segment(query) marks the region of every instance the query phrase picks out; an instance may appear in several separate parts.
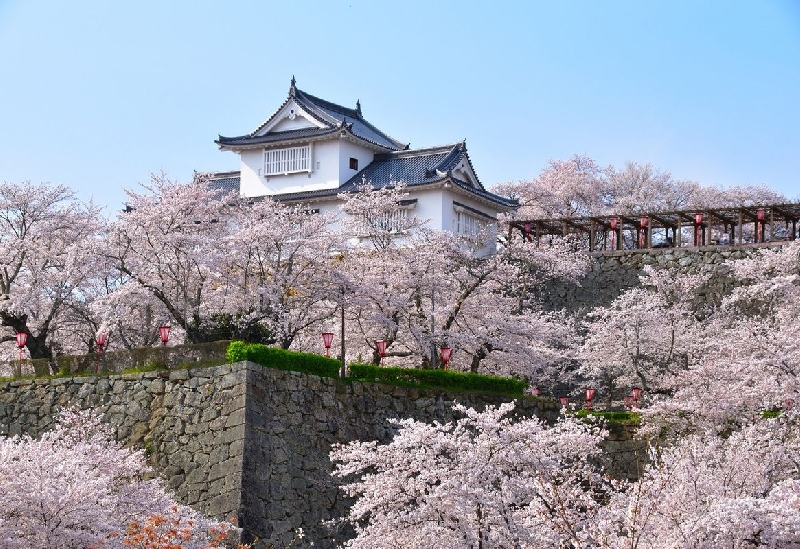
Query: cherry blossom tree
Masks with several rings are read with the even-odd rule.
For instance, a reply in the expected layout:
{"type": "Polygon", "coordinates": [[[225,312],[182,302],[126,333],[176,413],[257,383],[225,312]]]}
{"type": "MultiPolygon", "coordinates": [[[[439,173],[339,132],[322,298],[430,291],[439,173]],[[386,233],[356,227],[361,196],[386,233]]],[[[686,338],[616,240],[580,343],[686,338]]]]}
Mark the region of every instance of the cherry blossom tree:
{"type": "Polygon", "coordinates": [[[331,316],[332,312],[329,302],[331,258],[336,250],[342,247],[340,234],[331,230],[333,215],[316,213],[303,206],[287,206],[268,198],[239,207],[234,228],[226,239],[227,252],[223,271],[228,275],[221,282],[220,290],[226,301],[237,304],[238,322],[251,325],[261,323],[273,334],[282,348],[289,348],[299,333],[331,316]]]}
{"type": "Polygon", "coordinates": [[[737,424],[748,424],[765,410],[776,410],[789,407],[800,400],[800,385],[798,381],[800,358],[800,329],[796,320],[800,314],[800,292],[797,281],[800,274],[800,242],[794,242],[780,249],[762,250],[752,258],[730,261],[731,275],[740,282],[718,309],[692,329],[695,360],[689,362],[689,368],[670,380],[671,398],[657,399],[646,413],[658,421],[686,427],[709,426],[725,429],[737,424]]]}
{"type": "Polygon", "coordinates": [[[452,347],[465,352],[469,358],[469,371],[506,375],[517,375],[538,381],[553,364],[563,360],[569,337],[567,324],[561,315],[543,313],[535,289],[543,287],[547,282],[556,279],[577,283],[588,268],[588,260],[565,240],[555,240],[547,246],[537,247],[534,243],[518,238],[504,242],[496,254],[488,257],[476,257],[463,247],[454,249],[459,256],[452,259],[452,270],[447,274],[450,284],[442,296],[442,332],[452,347]]]}
{"type": "Polygon", "coordinates": [[[770,547],[800,547],[800,482],[797,467],[800,449],[797,414],[793,411],[775,419],[762,420],[724,436],[708,432],[697,433],[681,439],[672,445],[652,452],[650,463],[639,480],[614,493],[587,530],[594,547],[620,548],[727,547],[735,548],[770,547]]]}
{"type": "Polygon", "coordinates": [[[514,407],[512,402],[480,412],[458,405],[453,408],[462,418],[451,422],[428,424],[409,419],[393,421],[399,430],[390,443],[356,442],[334,447],[330,456],[335,465],[334,475],[345,480],[343,491],[357,498],[346,519],[358,533],[345,547],[444,547],[463,548],[521,547],[529,548],[562,547],[581,542],[578,533],[600,506],[594,496],[610,488],[610,484],[586,460],[598,454],[598,444],[605,433],[600,429],[563,416],[552,428],[535,418],[514,421],[507,417],[514,407]]]}
{"type": "Polygon", "coordinates": [[[607,306],[595,308],[586,315],[583,329],[586,333],[579,356],[581,363],[580,373],[600,386],[608,399],[621,398],[620,389],[627,391],[630,387],[639,386],[649,393],[659,392],[670,393],[674,387],[673,383],[703,352],[697,349],[696,334],[703,327],[696,322],[694,306],[695,293],[707,277],[696,275],[680,275],[669,270],[658,271],[647,265],[641,278],[641,286],[627,290],[607,306]]]}
{"type": "MultiPolygon", "coordinates": [[[[348,239],[347,245],[334,261],[339,264],[332,280],[331,294],[340,296],[339,309],[344,306],[348,314],[352,343],[375,363],[381,361],[374,341],[383,340],[387,342],[388,355],[395,357],[413,357],[418,365],[420,360],[428,364],[430,346],[414,340],[413,333],[418,324],[413,318],[413,308],[422,306],[421,288],[430,288],[433,281],[429,275],[431,268],[431,250],[420,246],[432,232],[425,227],[427,220],[418,218],[409,207],[407,189],[401,181],[376,189],[368,182],[363,182],[355,193],[341,194],[342,204],[340,225],[344,236],[348,239]]],[[[439,242],[434,250],[447,250],[447,243],[439,242]]]]}
{"type": "Polygon", "coordinates": [[[200,343],[214,338],[214,328],[211,318],[216,314],[226,312],[223,292],[217,291],[226,280],[226,273],[219,268],[227,251],[223,244],[227,228],[224,215],[227,202],[209,189],[206,183],[199,179],[186,184],[171,181],[162,174],[153,175],[144,193],[127,192],[129,200],[128,209],[110,226],[105,253],[123,278],[123,285],[132,284],[145,290],[158,300],[169,317],[155,319],[156,323],[173,322],[186,334],[187,342],[200,343]]]}
{"type": "Polygon", "coordinates": [[[526,219],[596,215],[603,206],[606,185],[604,171],[594,160],[584,155],[574,155],[566,160],[549,160],[547,165],[536,178],[530,181],[519,181],[500,184],[491,189],[497,193],[517,199],[521,203],[516,215],[526,219]]]}
{"type": "Polygon", "coordinates": [[[103,268],[97,261],[99,238],[104,222],[96,205],[79,203],[70,189],[62,185],[2,183],[0,187],[0,319],[8,331],[2,334],[0,341],[12,341],[15,337],[13,332],[28,333],[27,346],[31,358],[49,358],[53,356],[54,336],[64,318],[64,311],[79,299],[82,287],[103,268]]]}
{"type": "Polygon", "coordinates": [[[146,464],[143,452],[127,449],[113,439],[113,429],[92,412],[72,409],[62,412],[58,417],[53,428],[36,440],[26,435],[0,439],[0,501],[0,546],[10,548],[44,547],[56,549],[78,549],[92,546],[113,548],[127,546],[122,539],[131,522],[145,522],[157,514],[178,525],[187,532],[184,547],[205,548],[209,540],[207,533],[210,527],[230,529],[230,525],[206,520],[187,507],[178,505],[157,478],[151,478],[152,472],[146,464]]]}
{"type": "Polygon", "coordinates": [[[380,359],[373,342],[384,339],[392,365],[436,367],[441,365],[437,357],[439,347],[446,345],[455,350],[453,367],[475,372],[522,375],[531,378],[546,365],[563,357],[554,347],[563,345],[566,334],[559,320],[543,314],[529,295],[521,295],[519,289],[540,284],[555,277],[576,281],[585,271],[588,262],[570,246],[560,241],[541,248],[520,239],[507,240],[495,253],[486,254],[486,241],[494,239],[495,229],[469,236],[427,229],[422,221],[403,209],[407,194],[401,183],[394,187],[377,191],[366,188],[356,195],[345,196],[343,227],[347,235],[353,235],[337,275],[350,280],[348,296],[349,326],[356,331],[353,342],[377,364],[380,359]]]}
{"type": "Polygon", "coordinates": [[[733,186],[726,188],[704,186],[694,181],[674,179],[670,172],[660,170],[648,163],[627,162],[621,169],[613,166],[602,167],[586,155],[574,155],[566,160],[549,160],[547,165],[533,180],[502,183],[492,189],[498,193],[518,199],[521,205],[516,213],[519,218],[534,219],[616,214],[632,214],[700,208],[714,208],[783,203],[787,201],[786,197],[764,186],[733,186]]]}

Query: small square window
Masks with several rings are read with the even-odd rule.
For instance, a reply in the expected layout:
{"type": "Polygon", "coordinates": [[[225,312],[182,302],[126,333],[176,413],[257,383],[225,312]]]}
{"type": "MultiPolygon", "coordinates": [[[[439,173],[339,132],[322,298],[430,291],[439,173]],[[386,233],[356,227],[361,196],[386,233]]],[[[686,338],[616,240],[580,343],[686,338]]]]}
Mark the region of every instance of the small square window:
{"type": "Polygon", "coordinates": [[[349,160],[349,165],[350,169],[354,170],[358,170],[358,159],[354,158],[351,157],[349,160]]]}

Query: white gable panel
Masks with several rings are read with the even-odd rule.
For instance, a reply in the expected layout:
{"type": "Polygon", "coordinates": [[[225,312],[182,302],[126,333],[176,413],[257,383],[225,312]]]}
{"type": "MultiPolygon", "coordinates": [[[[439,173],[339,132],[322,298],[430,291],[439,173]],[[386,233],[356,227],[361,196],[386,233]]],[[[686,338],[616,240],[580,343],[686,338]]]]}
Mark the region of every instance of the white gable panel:
{"type": "Polygon", "coordinates": [[[322,128],[327,126],[311,116],[292,99],[278,111],[255,135],[262,136],[275,131],[282,131],[306,128],[322,128]]]}
{"type": "Polygon", "coordinates": [[[270,132],[276,132],[309,128],[315,128],[317,127],[304,117],[298,116],[293,119],[285,118],[281,120],[270,129],[270,132]]]}
{"type": "Polygon", "coordinates": [[[454,177],[467,183],[473,187],[480,188],[477,177],[474,172],[468,160],[464,157],[452,170],[454,177]]]}

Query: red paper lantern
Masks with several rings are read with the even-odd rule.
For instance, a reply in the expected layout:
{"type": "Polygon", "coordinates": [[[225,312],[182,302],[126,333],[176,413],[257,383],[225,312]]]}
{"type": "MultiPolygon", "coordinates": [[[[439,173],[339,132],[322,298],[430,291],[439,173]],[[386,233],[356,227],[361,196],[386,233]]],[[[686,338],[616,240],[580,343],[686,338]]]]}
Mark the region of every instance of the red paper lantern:
{"type": "Polygon", "coordinates": [[[23,357],[23,349],[25,346],[27,341],[28,335],[26,332],[16,332],[16,341],[18,346],[19,352],[19,360],[21,361],[23,357]]]}
{"type": "Polygon", "coordinates": [[[448,368],[448,364],[451,357],[452,349],[449,347],[442,347],[441,350],[441,357],[444,364],[444,369],[447,370],[448,368]]]}
{"type": "Polygon", "coordinates": [[[643,391],[640,387],[635,387],[631,389],[631,391],[634,402],[638,402],[641,396],[643,391]]]}
{"type": "Polygon", "coordinates": [[[758,222],[759,221],[764,221],[765,217],[765,210],[764,208],[760,208],[756,210],[758,222]]]}
{"type": "Polygon", "coordinates": [[[619,220],[616,216],[609,219],[610,227],[612,231],[611,236],[611,249],[614,250],[616,249],[615,240],[616,233],[618,225],[619,220]]]}
{"type": "Polygon", "coordinates": [[[704,216],[704,214],[700,212],[696,213],[695,214],[694,219],[695,225],[699,226],[703,224],[704,216]]]}
{"type": "Polygon", "coordinates": [[[104,332],[98,332],[96,335],[97,352],[96,365],[96,372],[99,372],[100,359],[103,351],[103,349],[107,342],[108,338],[108,333],[104,332]]]}
{"type": "Polygon", "coordinates": [[[648,217],[646,216],[641,216],[640,219],[640,228],[643,229],[647,228],[648,222],[648,217]]]}
{"type": "Polygon", "coordinates": [[[587,388],[585,391],[586,405],[587,409],[591,409],[591,403],[596,393],[596,389],[592,388],[587,388]]]}
{"type": "Polygon", "coordinates": [[[322,333],[323,343],[326,350],[326,357],[330,357],[330,350],[332,343],[334,334],[330,332],[322,333]]]}
{"type": "Polygon", "coordinates": [[[567,406],[569,402],[569,398],[566,396],[561,396],[559,399],[560,403],[562,407],[566,407],[567,406]]]}
{"type": "Polygon", "coordinates": [[[381,341],[375,341],[376,348],[381,358],[381,365],[383,365],[387,347],[387,341],[383,340],[379,340],[381,341]]]}
{"type": "Polygon", "coordinates": [[[165,347],[169,339],[169,336],[171,327],[168,325],[163,325],[158,328],[158,332],[162,343],[165,347]]]}
{"type": "Polygon", "coordinates": [[[536,386],[532,389],[532,393],[536,396],[540,396],[541,394],[541,389],[537,386],[536,386]]]}

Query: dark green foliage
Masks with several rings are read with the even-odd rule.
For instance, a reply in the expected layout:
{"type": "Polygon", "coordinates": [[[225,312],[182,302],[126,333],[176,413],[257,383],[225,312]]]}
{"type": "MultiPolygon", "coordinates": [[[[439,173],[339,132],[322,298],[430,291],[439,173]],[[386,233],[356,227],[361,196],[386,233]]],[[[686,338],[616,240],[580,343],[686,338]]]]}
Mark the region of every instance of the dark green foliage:
{"type": "Polygon", "coordinates": [[[218,314],[212,316],[204,328],[205,332],[212,335],[212,340],[239,340],[251,343],[260,343],[268,345],[275,343],[276,340],[273,333],[262,324],[257,322],[242,322],[243,315],[218,314]]]}
{"type": "Polygon", "coordinates": [[[325,377],[337,377],[340,364],[337,360],[314,354],[295,352],[253,343],[246,343],[239,341],[234,341],[227,347],[226,358],[230,363],[248,360],[266,367],[307,373],[325,377]]]}
{"type": "Polygon", "coordinates": [[[779,410],[764,410],[762,413],[762,417],[765,419],[777,418],[781,415],[781,411],[779,410]]]}
{"type": "Polygon", "coordinates": [[[590,410],[582,409],[575,412],[574,415],[579,418],[585,418],[590,415],[596,417],[602,418],[612,423],[615,423],[623,425],[628,424],[639,424],[641,414],[636,412],[618,411],[612,411],[590,410]]]}
{"type": "Polygon", "coordinates": [[[348,369],[350,378],[361,381],[371,381],[405,386],[439,388],[448,390],[463,391],[488,392],[521,396],[529,384],[525,381],[509,378],[435,369],[409,369],[360,364],[351,364],[348,369]]]}

